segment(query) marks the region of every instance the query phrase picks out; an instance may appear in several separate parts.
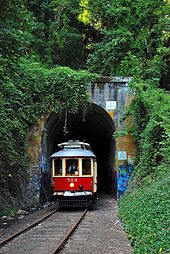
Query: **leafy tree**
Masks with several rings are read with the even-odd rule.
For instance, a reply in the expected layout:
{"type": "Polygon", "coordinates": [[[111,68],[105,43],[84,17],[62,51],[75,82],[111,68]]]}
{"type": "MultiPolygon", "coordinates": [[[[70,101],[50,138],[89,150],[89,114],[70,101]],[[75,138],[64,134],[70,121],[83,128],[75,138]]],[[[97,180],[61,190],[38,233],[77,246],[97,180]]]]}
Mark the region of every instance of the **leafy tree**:
{"type": "Polygon", "coordinates": [[[60,1],[56,0],[50,1],[45,0],[43,1],[34,0],[30,1],[24,0],[27,7],[32,13],[35,20],[34,34],[36,38],[34,45],[34,47],[43,62],[53,64],[58,64],[64,66],[68,66],[74,68],[74,69],[83,68],[84,66],[86,55],[85,38],[84,34],[81,30],[85,30],[84,24],[78,21],[79,9],[79,0],[69,1],[71,0],[60,1]]]}
{"type": "Polygon", "coordinates": [[[104,75],[133,75],[137,63],[143,74],[149,76],[148,70],[151,69],[152,64],[155,59],[156,55],[159,62],[159,68],[161,71],[161,82],[162,80],[161,86],[166,86],[163,80],[167,80],[166,75],[168,71],[167,53],[168,39],[168,18],[167,14],[168,14],[167,2],[163,0],[156,1],[152,0],[146,1],[139,0],[133,1],[128,1],[121,0],[117,1],[88,1],[88,5],[86,7],[89,12],[89,22],[98,24],[98,29],[102,35],[102,39],[99,43],[95,43],[93,47],[93,53],[89,55],[87,63],[89,70],[98,72],[104,75]],[[133,62],[135,57],[138,61],[133,62]],[[126,68],[123,68],[125,64],[126,68]]]}

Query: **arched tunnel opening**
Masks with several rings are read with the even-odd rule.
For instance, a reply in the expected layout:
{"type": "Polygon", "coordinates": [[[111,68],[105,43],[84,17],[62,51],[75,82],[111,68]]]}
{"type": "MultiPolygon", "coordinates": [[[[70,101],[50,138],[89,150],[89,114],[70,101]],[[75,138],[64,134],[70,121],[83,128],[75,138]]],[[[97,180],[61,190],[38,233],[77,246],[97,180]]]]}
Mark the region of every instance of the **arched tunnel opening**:
{"type": "Polygon", "coordinates": [[[88,108],[85,118],[84,120],[82,110],[81,108],[77,114],[66,113],[65,110],[61,115],[57,114],[52,114],[47,120],[45,125],[46,139],[46,147],[47,159],[55,152],[60,150],[57,144],[70,140],[75,140],[84,141],[90,144],[92,150],[97,157],[98,187],[98,193],[104,193],[111,194],[115,192],[115,187],[113,170],[114,160],[114,139],[113,135],[115,130],[114,123],[110,116],[104,109],[97,105],[92,103],[88,108]],[[67,128],[67,132],[63,131],[65,126],[67,128]]]}

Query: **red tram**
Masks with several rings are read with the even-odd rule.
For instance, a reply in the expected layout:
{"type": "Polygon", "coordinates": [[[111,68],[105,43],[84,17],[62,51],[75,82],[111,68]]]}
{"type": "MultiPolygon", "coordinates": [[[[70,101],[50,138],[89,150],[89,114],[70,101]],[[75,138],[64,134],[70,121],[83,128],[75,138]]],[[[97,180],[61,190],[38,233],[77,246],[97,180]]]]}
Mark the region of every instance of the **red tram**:
{"type": "Polygon", "coordinates": [[[59,202],[59,207],[86,207],[90,205],[94,200],[96,195],[97,187],[97,166],[96,157],[90,149],[90,145],[87,143],[76,141],[69,141],[64,143],[58,144],[61,150],[51,155],[52,163],[52,188],[53,198],[57,198],[59,202]]]}

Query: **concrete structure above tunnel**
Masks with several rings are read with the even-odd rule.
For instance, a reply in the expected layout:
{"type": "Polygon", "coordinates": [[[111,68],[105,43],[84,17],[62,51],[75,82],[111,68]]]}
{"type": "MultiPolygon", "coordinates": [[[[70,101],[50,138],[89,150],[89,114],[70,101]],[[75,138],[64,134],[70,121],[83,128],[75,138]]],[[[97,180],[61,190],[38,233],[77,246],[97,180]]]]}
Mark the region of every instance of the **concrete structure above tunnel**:
{"type": "Polygon", "coordinates": [[[132,98],[128,84],[130,82],[131,78],[126,78],[116,77],[112,78],[108,77],[104,77],[100,79],[95,83],[91,84],[89,89],[91,100],[94,104],[96,104],[106,110],[110,115],[114,121],[115,126],[117,131],[118,130],[123,129],[122,123],[120,123],[120,120],[123,114],[124,110],[125,107],[128,106],[132,98]]]}
{"type": "MultiPolygon", "coordinates": [[[[90,85],[90,91],[91,101],[106,110],[113,120],[117,133],[123,133],[127,125],[132,125],[132,123],[128,123],[128,121],[122,120],[124,112],[126,107],[128,107],[134,97],[129,88],[128,85],[131,79],[130,77],[125,78],[123,77],[104,77],[100,79],[95,83],[90,85]]],[[[128,134],[121,137],[117,137],[115,141],[114,160],[114,170],[117,171],[120,165],[125,164],[133,164],[136,149],[135,144],[131,136],[128,134]]]]}

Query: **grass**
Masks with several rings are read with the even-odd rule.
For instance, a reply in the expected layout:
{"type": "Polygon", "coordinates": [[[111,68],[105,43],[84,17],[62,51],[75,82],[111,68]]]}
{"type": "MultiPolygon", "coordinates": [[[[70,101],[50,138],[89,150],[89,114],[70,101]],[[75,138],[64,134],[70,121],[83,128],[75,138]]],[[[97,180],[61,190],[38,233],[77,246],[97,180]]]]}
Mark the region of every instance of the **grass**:
{"type": "Polygon", "coordinates": [[[0,217],[5,216],[16,216],[17,211],[18,209],[14,207],[9,208],[7,207],[2,207],[0,211],[0,217]]]}

